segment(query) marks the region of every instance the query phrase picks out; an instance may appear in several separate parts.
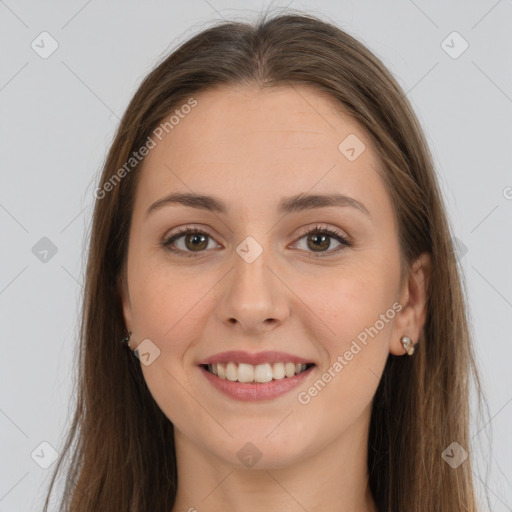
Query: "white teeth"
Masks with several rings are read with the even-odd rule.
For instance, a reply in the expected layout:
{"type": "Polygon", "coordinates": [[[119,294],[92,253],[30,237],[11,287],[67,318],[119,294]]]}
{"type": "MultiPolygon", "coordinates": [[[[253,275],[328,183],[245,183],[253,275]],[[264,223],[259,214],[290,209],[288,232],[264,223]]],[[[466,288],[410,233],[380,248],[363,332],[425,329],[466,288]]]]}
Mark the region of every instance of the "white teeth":
{"type": "Polygon", "coordinates": [[[289,378],[294,376],[296,368],[295,364],[290,362],[285,364],[285,371],[286,377],[290,377],[289,378]]]}
{"type": "Polygon", "coordinates": [[[230,362],[226,364],[212,364],[207,366],[208,371],[222,379],[226,379],[233,382],[236,381],[244,383],[249,383],[253,382],[264,383],[274,380],[280,380],[286,377],[290,378],[302,372],[306,369],[306,364],[297,364],[290,362],[286,363],[278,362],[272,364],[266,363],[258,365],[253,365],[242,363],[230,362]]]}
{"type": "Polygon", "coordinates": [[[273,376],[272,371],[272,367],[267,363],[255,366],[254,376],[254,380],[261,383],[268,382],[272,380],[273,376]]]}
{"type": "Polygon", "coordinates": [[[254,381],[254,378],[255,370],[254,366],[248,364],[240,363],[238,366],[238,381],[241,382],[250,382],[254,381]]]}
{"type": "Polygon", "coordinates": [[[285,368],[283,363],[277,362],[278,363],[274,363],[272,371],[274,379],[279,380],[285,377],[285,368]]]}
{"type": "Polygon", "coordinates": [[[238,377],[237,367],[235,363],[231,362],[229,362],[226,367],[226,378],[231,381],[236,381],[238,377]]]}

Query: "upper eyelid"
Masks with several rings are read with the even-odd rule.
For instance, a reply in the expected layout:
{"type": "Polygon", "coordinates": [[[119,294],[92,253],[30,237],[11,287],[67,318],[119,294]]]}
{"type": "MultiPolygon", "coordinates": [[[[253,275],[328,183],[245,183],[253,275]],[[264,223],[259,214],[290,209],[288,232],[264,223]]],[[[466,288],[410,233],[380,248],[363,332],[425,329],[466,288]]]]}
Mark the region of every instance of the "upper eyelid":
{"type": "MultiPolygon", "coordinates": [[[[313,231],[330,230],[336,232],[336,234],[350,241],[351,237],[345,231],[340,228],[331,226],[327,224],[321,225],[323,224],[318,222],[313,225],[304,227],[300,229],[299,234],[295,236],[300,238],[313,231]]],[[[194,225],[186,225],[179,228],[171,234],[166,233],[163,238],[164,241],[176,236],[182,235],[186,235],[188,231],[195,231],[206,234],[211,238],[216,239],[216,237],[209,232],[208,228],[204,228],[200,226],[194,225]]]]}

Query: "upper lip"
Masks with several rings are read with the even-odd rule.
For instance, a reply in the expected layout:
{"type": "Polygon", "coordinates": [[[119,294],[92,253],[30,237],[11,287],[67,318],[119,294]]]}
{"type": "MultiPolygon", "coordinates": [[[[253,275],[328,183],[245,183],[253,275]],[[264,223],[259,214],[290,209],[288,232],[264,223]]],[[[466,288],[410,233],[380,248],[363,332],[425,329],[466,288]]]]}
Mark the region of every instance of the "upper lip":
{"type": "Polygon", "coordinates": [[[243,363],[254,365],[279,362],[286,363],[288,362],[305,364],[312,363],[312,361],[288,353],[276,351],[266,351],[255,353],[251,353],[244,351],[229,351],[225,352],[219,353],[205,359],[198,363],[200,365],[206,365],[210,364],[234,362],[243,363]]]}

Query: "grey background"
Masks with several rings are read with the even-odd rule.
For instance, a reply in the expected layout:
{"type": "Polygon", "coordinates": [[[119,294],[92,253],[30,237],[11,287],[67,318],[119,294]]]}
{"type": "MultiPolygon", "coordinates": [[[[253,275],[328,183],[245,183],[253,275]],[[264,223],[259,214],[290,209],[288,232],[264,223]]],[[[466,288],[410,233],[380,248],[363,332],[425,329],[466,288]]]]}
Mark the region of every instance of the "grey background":
{"type": "MultiPolygon", "coordinates": [[[[0,0],[0,103],[1,177],[0,200],[1,245],[0,286],[1,339],[0,378],[0,512],[40,511],[52,468],[42,469],[30,454],[49,453],[44,441],[59,451],[67,424],[73,383],[73,362],[86,244],[94,199],[93,190],[108,147],[124,108],[140,83],[161,57],[188,37],[221,18],[252,19],[268,1],[191,0],[186,2],[56,1],[47,2],[0,0]],[[58,42],[58,49],[44,60],[30,45],[45,30],[58,42]],[[49,245],[46,236],[58,251],[54,254],[36,254],[49,245]]],[[[510,319],[512,315],[512,179],[511,164],[512,122],[512,1],[419,1],[294,1],[287,5],[333,21],[366,44],[388,66],[408,94],[427,135],[434,156],[465,272],[477,357],[489,407],[489,417],[473,427],[474,442],[479,451],[474,475],[478,488],[488,487],[493,512],[512,511],[512,396],[510,319]],[[456,30],[470,46],[456,59],[447,54],[441,43],[456,30]]],[[[455,39],[453,52],[461,48],[461,41],[455,39]]],[[[272,4],[277,11],[289,1],[272,4]]]]}

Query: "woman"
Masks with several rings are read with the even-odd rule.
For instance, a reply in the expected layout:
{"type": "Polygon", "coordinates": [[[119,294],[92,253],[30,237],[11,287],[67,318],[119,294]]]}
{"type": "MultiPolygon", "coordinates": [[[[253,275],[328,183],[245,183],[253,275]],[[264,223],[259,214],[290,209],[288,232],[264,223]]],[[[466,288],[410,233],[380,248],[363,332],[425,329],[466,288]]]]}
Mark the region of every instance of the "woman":
{"type": "Polygon", "coordinates": [[[183,44],[146,77],[128,107],[111,148],[97,190],[84,299],[77,412],[63,454],[74,448],[63,503],[70,511],[232,511],[304,510],[444,512],[476,511],[468,421],[470,372],[480,390],[469,334],[462,287],[444,207],[423,132],[402,90],[384,66],[367,48],[339,28],[308,15],[288,14],[250,24],[227,22],[209,28],[183,44]]]}

